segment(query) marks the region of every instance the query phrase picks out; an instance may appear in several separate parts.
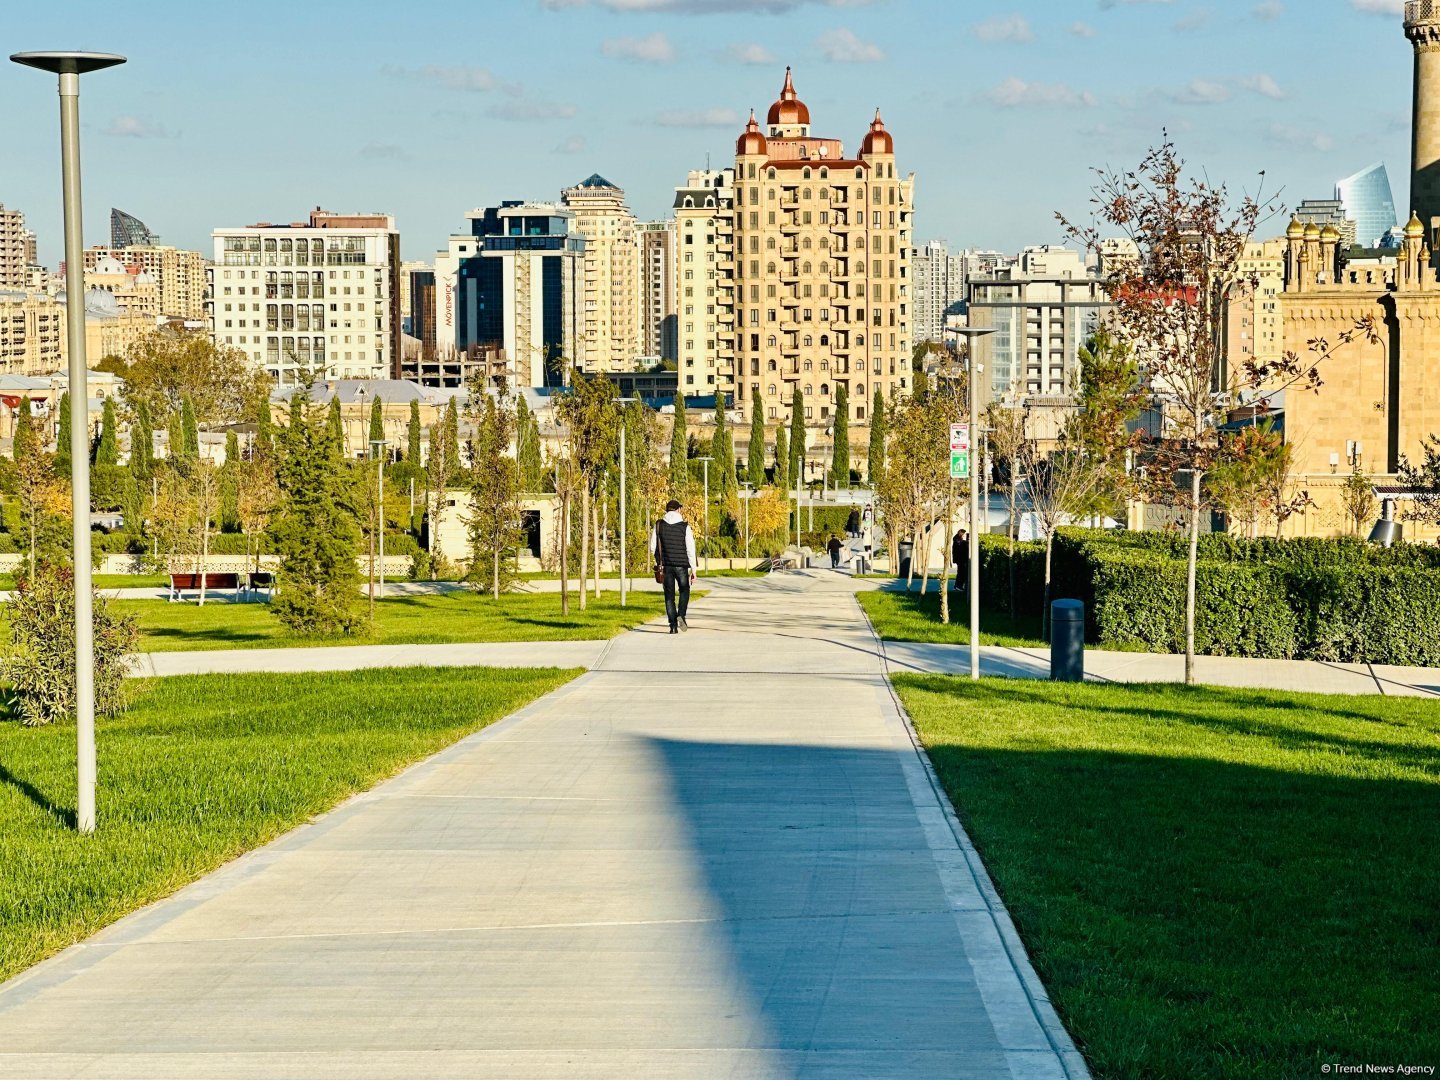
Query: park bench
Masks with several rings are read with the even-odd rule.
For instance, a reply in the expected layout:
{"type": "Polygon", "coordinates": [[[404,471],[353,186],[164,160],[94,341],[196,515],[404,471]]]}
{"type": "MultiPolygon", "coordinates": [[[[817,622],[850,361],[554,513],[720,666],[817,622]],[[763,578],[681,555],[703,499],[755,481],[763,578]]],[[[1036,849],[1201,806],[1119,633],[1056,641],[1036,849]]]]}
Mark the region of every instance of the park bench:
{"type": "Polygon", "coordinates": [[[249,572],[245,593],[257,593],[263,591],[269,596],[273,594],[274,584],[274,574],[270,572],[249,572]]]}
{"type": "Polygon", "coordinates": [[[241,590],[240,575],[232,572],[203,573],[169,573],[170,583],[169,602],[183,601],[185,592],[216,591],[234,591],[238,595],[241,590]]]}

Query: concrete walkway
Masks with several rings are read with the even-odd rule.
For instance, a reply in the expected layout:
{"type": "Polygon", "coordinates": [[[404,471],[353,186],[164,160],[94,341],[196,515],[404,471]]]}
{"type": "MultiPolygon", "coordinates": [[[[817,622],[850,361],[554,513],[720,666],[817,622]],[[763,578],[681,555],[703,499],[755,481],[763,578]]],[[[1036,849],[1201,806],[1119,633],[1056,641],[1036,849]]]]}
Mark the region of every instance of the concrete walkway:
{"type": "Polygon", "coordinates": [[[783,581],[732,581],[696,605],[690,634],[672,637],[652,627],[617,638],[594,670],[512,717],[0,987],[0,1075],[33,1078],[532,1078],[1061,1078],[1087,1075],[1024,955],[1009,919],[900,715],[847,580],[798,574],[783,581]]]}

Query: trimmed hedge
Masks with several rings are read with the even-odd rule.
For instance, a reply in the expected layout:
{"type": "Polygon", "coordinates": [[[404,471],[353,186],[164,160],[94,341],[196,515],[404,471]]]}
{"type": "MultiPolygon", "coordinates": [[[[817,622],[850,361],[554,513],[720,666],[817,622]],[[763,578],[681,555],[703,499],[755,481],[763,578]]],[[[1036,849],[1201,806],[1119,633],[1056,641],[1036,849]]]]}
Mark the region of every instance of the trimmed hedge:
{"type": "Polygon", "coordinates": [[[980,537],[980,593],[991,607],[1014,614],[1038,616],[1042,614],[1044,589],[1044,544],[1034,542],[1014,543],[1013,555],[1006,537],[982,533],[980,537]],[[1011,590],[1010,567],[1013,559],[1015,571],[1015,610],[1011,613],[1011,590]]]}
{"type": "MultiPolygon", "coordinates": [[[[1197,567],[1196,649],[1200,654],[1440,666],[1440,550],[1409,544],[1380,549],[1353,539],[1250,540],[1225,536],[1202,536],[1197,567]]],[[[1064,529],[1056,534],[1052,560],[1052,597],[1081,599],[1087,606],[1087,639],[1098,646],[1139,646],[1173,653],[1183,650],[1186,539],[1173,534],[1064,529]]],[[[1016,564],[1020,612],[1039,613],[1043,595],[1043,545],[1017,545],[1016,564]]],[[[983,592],[1008,606],[1008,560],[1003,540],[982,539],[983,592]]]]}

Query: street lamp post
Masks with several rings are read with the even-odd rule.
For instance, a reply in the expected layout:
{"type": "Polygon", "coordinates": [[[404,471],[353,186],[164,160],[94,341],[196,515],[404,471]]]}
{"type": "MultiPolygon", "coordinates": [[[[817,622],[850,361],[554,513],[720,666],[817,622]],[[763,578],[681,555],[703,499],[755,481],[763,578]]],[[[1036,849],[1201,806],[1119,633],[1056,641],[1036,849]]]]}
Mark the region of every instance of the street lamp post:
{"type": "Polygon", "coordinates": [[[750,559],[750,537],[749,514],[749,502],[753,489],[753,485],[747,481],[741,483],[744,490],[744,518],[746,567],[748,568],[750,559]]]}
{"type": "MultiPolygon", "coordinates": [[[[979,680],[980,669],[979,539],[979,496],[978,471],[972,459],[969,469],[969,579],[968,584],[970,615],[969,643],[970,677],[979,680]]],[[[975,344],[978,339],[996,331],[994,327],[965,327],[957,331],[966,338],[967,350],[969,420],[971,444],[975,444],[979,429],[978,416],[978,374],[981,369],[975,357],[975,344]]]]}
{"type": "Polygon", "coordinates": [[[69,51],[16,53],[9,58],[14,62],[57,75],[61,108],[62,180],[66,270],[68,373],[72,412],[70,453],[71,459],[75,609],[75,709],[77,729],[77,830],[83,834],[93,833],[96,826],[95,790],[96,760],[94,721],[93,583],[91,559],[88,388],[84,308],[84,257],[79,134],[79,75],[124,63],[126,58],[115,54],[69,51]],[[79,423],[72,414],[78,404],[81,411],[79,423]]]}
{"type": "MultiPolygon", "coordinates": [[[[628,536],[627,521],[627,424],[623,409],[619,432],[620,479],[619,494],[619,518],[620,543],[619,558],[620,590],[620,607],[626,607],[628,590],[627,545],[628,536]]],[[[617,399],[618,404],[627,405],[637,400],[633,397],[622,397],[617,399]]]]}
{"type": "Polygon", "coordinates": [[[703,549],[704,569],[707,574],[709,569],[708,563],[709,557],[708,545],[710,514],[708,479],[708,467],[713,457],[701,457],[697,459],[702,463],[703,476],[704,520],[703,549]]]}
{"type": "Polygon", "coordinates": [[[383,467],[387,441],[383,439],[371,439],[370,444],[371,452],[376,461],[377,471],[377,525],[379,556],[378,589],[378,597],[384,599],[385,579],[385,562],[384,536],[385,522],[384,493],[384,476],[383,467]]]}

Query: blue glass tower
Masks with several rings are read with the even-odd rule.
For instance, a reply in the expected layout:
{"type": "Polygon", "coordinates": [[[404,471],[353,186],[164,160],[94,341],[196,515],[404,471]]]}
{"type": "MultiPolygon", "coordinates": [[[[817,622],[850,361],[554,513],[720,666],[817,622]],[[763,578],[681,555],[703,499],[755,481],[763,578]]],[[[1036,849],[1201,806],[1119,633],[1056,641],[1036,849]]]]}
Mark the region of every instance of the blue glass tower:
{"type": "Polygon", "coordinates": [[[1335,198],[1344,204],[1345,216],[1356,222],[1356,243],[1366,247],[1375,247],[1397,223],[1396,209],[1387,172],[1383,163],[1376,163],[1347,178],[1338,181],[1335,188],[1335,198]]]}

